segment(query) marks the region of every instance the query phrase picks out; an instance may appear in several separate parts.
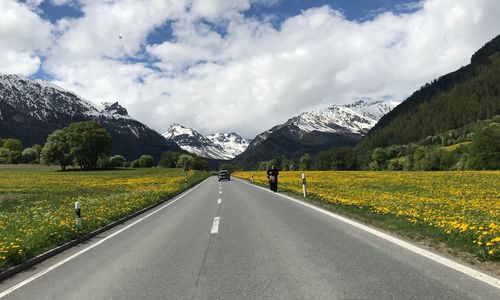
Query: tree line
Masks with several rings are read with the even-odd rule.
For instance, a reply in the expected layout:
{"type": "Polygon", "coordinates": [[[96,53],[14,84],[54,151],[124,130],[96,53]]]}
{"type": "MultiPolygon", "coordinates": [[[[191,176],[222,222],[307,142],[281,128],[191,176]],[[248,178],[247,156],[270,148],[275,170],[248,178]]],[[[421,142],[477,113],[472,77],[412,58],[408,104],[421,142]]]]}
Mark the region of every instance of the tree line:
{"type": "Polygon", "coordinates": [[[277,157],[268,161],[261,161],[253,167],[257,170],[267,170],[273,164],[282,170],[391,170],[418,171],[457,170],[500,170],[500,116],[495,116],[494,118],[468,124],[464,127],[444,132],[440,134],[428,136],[422,140],[414,143],[375,148],[369,155],[367,161],[365,153],[355,148],[345,147],[337,147],[314,155],[306,154],[299,158],[290,160],[284,157],[277,157]]]}
{"type": "Polygon", "coordinates": [[[112,138],[106,129],[102,127],[95,121],[86,121],[71,124],[64,128],[56,130],[49,135],[44,145],[35,145],[23,149],[23,144],[21,140],[13,138],[0,138],[0,164],[14,164],[25,163],[36,164],[41,163],[49,165],[59,165],[64,172],[69,167],[87,170],[95,169],[132,168],[149,168],[155,166],[202,170],[208,170],[208,165],[205,160],[195,155],[168,151],[162,154],[158,164],[152,155],[144,154],[132,161],[127,161],[123,155],[109,155],[112,144],[112,138]]]}

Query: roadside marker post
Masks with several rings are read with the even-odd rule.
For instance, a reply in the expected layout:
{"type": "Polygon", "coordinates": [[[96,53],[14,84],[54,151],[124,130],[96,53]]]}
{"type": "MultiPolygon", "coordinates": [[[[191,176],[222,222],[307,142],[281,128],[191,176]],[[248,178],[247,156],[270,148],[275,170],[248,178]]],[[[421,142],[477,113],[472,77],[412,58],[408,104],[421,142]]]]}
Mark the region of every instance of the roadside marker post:
{"type": "Polygon", "coordinates": [[[76,221],[76,225],[79,227],[81,227],[81,206],[79,201],[78,201],[76,202],[75,203],[75,209],[76,221]]]}
{"type": "Polygon", "coordinates": [[[304,172],[302,175],[302,180],[303,192],[303,196],[305,199],[306,195],[306,178],[304,172]]]}

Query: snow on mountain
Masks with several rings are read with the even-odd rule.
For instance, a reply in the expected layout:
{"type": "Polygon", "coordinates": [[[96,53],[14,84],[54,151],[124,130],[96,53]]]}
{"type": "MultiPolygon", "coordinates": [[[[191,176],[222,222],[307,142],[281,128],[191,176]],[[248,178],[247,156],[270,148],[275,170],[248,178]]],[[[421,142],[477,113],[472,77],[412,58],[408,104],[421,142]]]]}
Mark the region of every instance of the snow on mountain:
{"type": "Polygon", "coordinates": [[[31,116],[41,121],[44,121],[52,118],[56,118],[60,114],[65,114],[70,116],[74,116],[78,115],[96,117],[100,115],[100,111],[90,102],[79,97],[74,94],[47,82],[39,80],[35,81],[19,75],[0,75],[0,84],[2,88],[2,93],[0,96],[0,100],[12,106],[25,111],[31,116]]]}
{"type": "Polygon", "coordinates": [[[221,146],[224,151],[230,154],[234,157],[245,151],[251,141],[244,139],[236,133],[232,132],[233,133],[215,133],[206,137],[210,140],[215,144],[221,146]]]}
{"type": "Polygon", "coordinates": [[[0,136],[9,136],[21,138],[25,144],[43,144],[48,134],[57,129],[63,128],[71,123],[89,120],[94,120],[109,131],[113,139],[113,147],[112,152],[122,154],[130,158],[134,158],[145,153],[159,157],[164,150],[179,150],[176,144],[165,140],[160,134],[129,116],[127,110],[116,102],[103,103],[101,108],[71,92],[65,90],[49,82],[38,80],[34,80],[18,75],[0,75],[0,136]]]}
{"type": "Polygon", "coordinates": [[[172,124],[169,128],[163,135],[167,140],[171,140],[184,150],[202,157],[216,159],[229,160],[245,150],[249,142],[238,135],[234,133],[216,133],[205,137],[196,131],[178,124],[172,124]]]}
{"type": "Polygon", "coordinates": [[[394,108],[399,103],[392,101],[377,101],[369,102],[362,99],[351,104],[343,105],[334,105],[324,110],[318,110],[304,113],[290,119],[286,122],[262,133],[256,136],[249,146],[251,148],[261,143],[265,140],[274,132],[283,128],[288,127],[291,132],[300,137],[307,133],[314,132],[312,131],[341,134],[355,134],[364,135],[377,123],[380,118],[394,108]]]}

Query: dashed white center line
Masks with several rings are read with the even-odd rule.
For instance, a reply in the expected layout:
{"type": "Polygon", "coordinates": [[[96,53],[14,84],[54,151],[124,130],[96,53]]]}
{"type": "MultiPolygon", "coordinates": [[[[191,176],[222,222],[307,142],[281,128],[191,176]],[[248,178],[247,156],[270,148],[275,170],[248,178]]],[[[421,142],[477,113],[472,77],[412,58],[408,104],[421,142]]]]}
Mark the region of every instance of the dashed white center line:
{"type": "Polygon", "coordinates": [[[221,200],[223,199],[219,198],[217,203],[220,204],[221,204],[221,200]]]}
{"type": "Polygon", "coordinates": [[[222,194],[222,191],[219,191],[219,194],[222,194]]]}
{"type": "Polygon", "coordinates": [[[212,229],[211,230],[211,234],[215,234],[218,233],[219,227],[219,225],[220,217],[215,217],[213,223],[212,229]]]}

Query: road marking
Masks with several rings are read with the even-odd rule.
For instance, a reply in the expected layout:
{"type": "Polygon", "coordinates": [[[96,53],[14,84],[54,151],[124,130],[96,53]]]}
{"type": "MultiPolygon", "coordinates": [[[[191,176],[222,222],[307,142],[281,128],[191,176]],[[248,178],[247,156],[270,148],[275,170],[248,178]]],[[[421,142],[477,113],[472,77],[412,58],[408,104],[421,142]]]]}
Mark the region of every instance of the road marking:
{"type": "Polygon", "coordinates": [[[220,204],[221,204],[221,200],[223,199],[219,198],[217,203],[220,204]]]}
{"type": "Polygon", "coordinates": [[[222,191],[219,191],[219,194],[222,194],[222,191]]]}
{"type": "Polygon", "coordinates": [[[34,275],[21,282],[6,290],[0,293],[0,298],[2,298],[42,276],[59,267],[79,256],[103,243],[113,237],[117,235],[160,211],[181,199],[196,189],[200,186],[207,181],[203,181],[203,182],[199,184],[170,201],[167,204],[163,205],[152,212],[121,229],[106,237],[92,245],[80,251],[57,263],[34,275]]]}
{"type": "Polygon", "coordinates": [[[219,225],[220,217],[215,217],[213,223],[211,231],[211,234],[215,234],[218,233],[219,227],[219,225]]]}
{"type": "Polygon", "coordinates": [[[500,279],[493,277],[471,268],[446,258],[419,247],[390,235],[352,220],[334,213],[296,199],[286,195],[275,193],[264,188],[238,179],[239,181],[254,187],[285,198],[304,206],[312,209],[353,226],[370,233],[395,244],[415,253],[448,267],[488,284],[499,289],[500,289],[500,279]]]}

